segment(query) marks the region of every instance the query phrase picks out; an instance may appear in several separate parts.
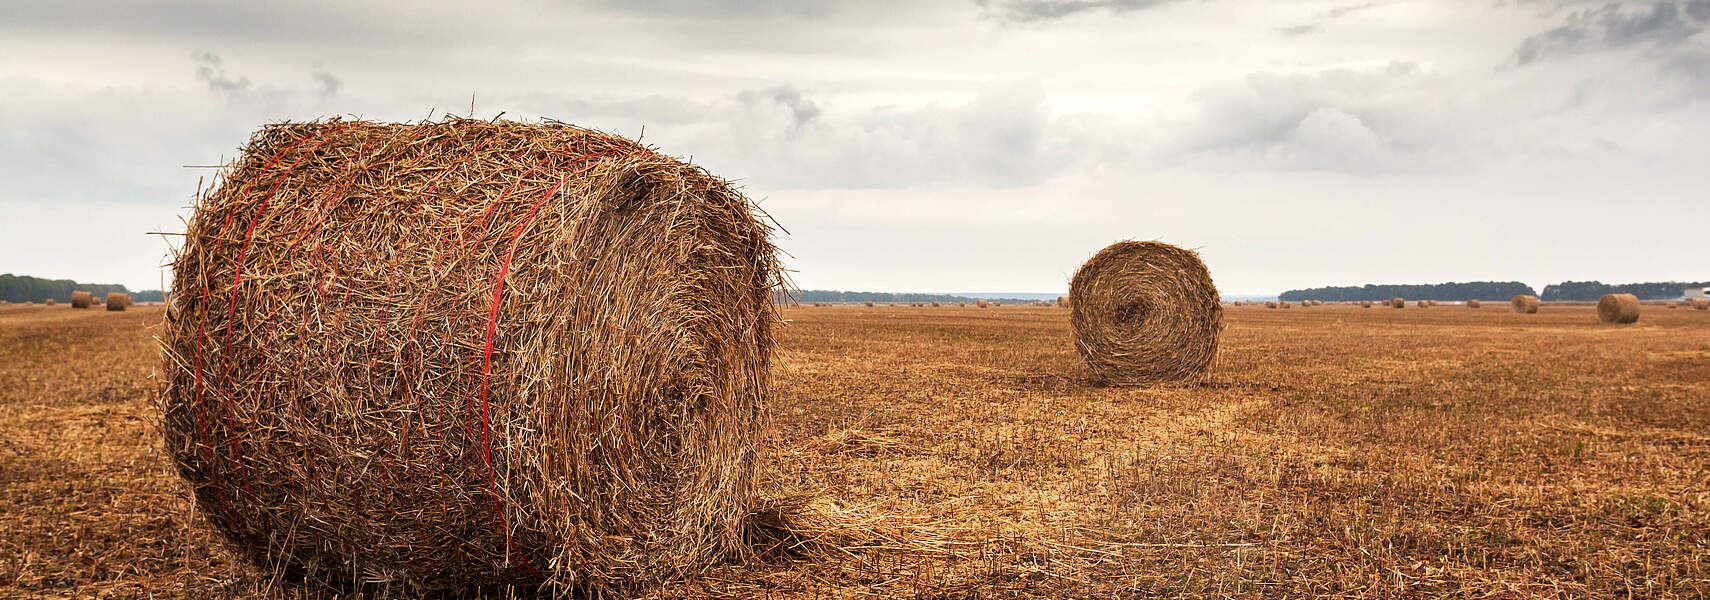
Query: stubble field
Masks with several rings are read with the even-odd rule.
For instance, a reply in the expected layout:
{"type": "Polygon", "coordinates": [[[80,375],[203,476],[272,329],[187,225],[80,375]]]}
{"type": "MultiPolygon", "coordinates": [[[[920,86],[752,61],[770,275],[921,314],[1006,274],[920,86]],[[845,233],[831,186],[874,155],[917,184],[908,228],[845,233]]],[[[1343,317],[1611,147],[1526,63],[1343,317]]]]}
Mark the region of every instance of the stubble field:
{"type": "MultiPolygon", "coordinates": [[[[657,598],[694,597],[1235,597],[1710,597],[1710,312],[1647,306],[1638,325],[1599,325],[1593,307],[1548,305],[1537,315],[1443,305],[1429,308],[1228,307],[1221,353],[1209,378],[1197,383],[1147,388],[1106,388],[1089,381],[1070,342],[1065,310],[1054,308],[805,307],[786,309],[766,456],[767,523],[787,525],[756,540],[783,546],[653,592],[657,598]]],[[[199,525],[184,489],[163,460],[149,402],[160,308],[140,306],[122,312],[0,305],[0,597],[292,597],[305,592],[269,582],[232,563],[213,535],[199,525]]]]}

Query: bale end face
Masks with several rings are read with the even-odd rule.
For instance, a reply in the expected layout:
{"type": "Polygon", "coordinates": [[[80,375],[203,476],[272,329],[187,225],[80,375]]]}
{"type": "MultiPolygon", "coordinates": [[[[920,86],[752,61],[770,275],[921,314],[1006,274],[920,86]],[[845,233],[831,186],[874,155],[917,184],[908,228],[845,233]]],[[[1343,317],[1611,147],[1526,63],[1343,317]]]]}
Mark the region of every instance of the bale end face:
{"type": "Polygon", "coordinates": [[[1223,310],[1217,291],[1204,264],[1194,252],[1159,242],[1121,241],[1102,250],[1081,266],[1071,280],[1069,299],[1070,319],[1077,349],[1099,379],[1110,383],[1126,385],[1185,380],[1202,375],[1211,367],[1221,332],[1223,310]]]}

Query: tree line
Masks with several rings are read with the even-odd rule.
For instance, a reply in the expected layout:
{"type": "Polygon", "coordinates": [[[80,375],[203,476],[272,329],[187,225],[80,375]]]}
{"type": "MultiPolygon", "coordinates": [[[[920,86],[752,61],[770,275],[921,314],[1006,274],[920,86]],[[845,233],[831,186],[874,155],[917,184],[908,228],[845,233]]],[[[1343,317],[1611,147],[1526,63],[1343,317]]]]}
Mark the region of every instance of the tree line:
{"type": "Polygon", "coordinates": [[[1286,291],[1278,297],[1284,301],[1317,300],[1329,302],[1340,302],[1369,300],[1376,301],[1399,297],[1409,299],[1454,301],[1473,299],[1484,301],[1506,301],[1517,295],[1538,295],[1531,287],[1516,281],[1502,282],[1485,281],[1481,282],[1457,282],[1434,284],[1398,284],[1328,287],[1286,291]]]}
{"type": "Polygon", "coordinates": [[[28,276],[8,274],[0,274],[0,300],[16,303],[33,302],[42,302],[49,298],[53,298],[58,302],[70,302],[73,291],[86,291],[91,293],[97,301],[105,301],[106,294],[114,292],[130,294],[133,302],[156,302],[163,301],[163,293],[159,290],[145,290],[132,293],[125,286],[118,284],[98,284],[80,283],[70,280],[53,280],[28,276]]]}
{"type": "Polygon", "coordinates": [[[1539,299],[1546,301],[1595,301],[1607,294],[1631,294],[1642,300],[1667,300],[1680,298],[1686,289],[1710,287],[1710,282],[1659,282],[1635,283],[1611,285],[1596,281],[1575,282],[1568,281],[1545,287],[1539,299]]]}
{"type": "Polygon", "coordinates": [[[1282,293],[1278,298],[1284,301],[1317,300],[1331,302],[1381,300],[1397,297],[1412,299],[1454,301],[1474,299],[1485,301],[1506,301],[1517,295],[1534,295],[1545,301],[1597,301],[1605,294],[1630,293],[1642,300],[1667,300],[1681,297],[1686,289],[1710,287],[1710,283],[1670,282],[1654,282],[1611,285],[1596,281],[1559,283],[1546,286],[1541,294],[1521,282],[1486,282],[1472,282],[1429,284],[1401,284],[1328,287],[1291,290],[1282,293]]]}

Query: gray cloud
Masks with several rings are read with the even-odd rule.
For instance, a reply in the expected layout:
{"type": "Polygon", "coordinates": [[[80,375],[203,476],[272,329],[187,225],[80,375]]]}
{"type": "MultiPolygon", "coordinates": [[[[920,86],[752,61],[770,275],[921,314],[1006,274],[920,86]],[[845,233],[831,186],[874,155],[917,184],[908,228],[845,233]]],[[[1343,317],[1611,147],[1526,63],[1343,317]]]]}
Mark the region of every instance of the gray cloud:
{"type": "Polygon", "coordinates": [[[1630,9],[1626,5],[1614,3],[1594,8],[1575,10],[1568,13],[1562,25],[1526,38],[1514,51],[1510,60],[1511,64],[1521,66],[1557,56],[1589,51],[1617,49],[1640,45],[1670,45],[1685,41],[1702,32],[1710,21],[1710,0],[1687,0],[1680,2],[1666,0],[1630,9]]]}
{"type": "Polygon", "coordinates": [[[761,90],[747,90],[739,93],[737,97],[739,101],[751,105],[757,103],[774,103],[787,109],[791,117],[790,129],[792,133],[797,132],[810,124],[821,115],[821,110],[815,102],[805,96],[792,85],[784,85],[761,90]]]}
{"type": "Polygon", "coordinates": [[[1333,7],[1316,18],[1314,22],[1278,29],[1282,34],[1293,37],[1321,32],[1326,24],[1354,13],[1375,7],[1376,2],[1365,2],[1367,3],[1333,7]]]}
{"type": "Polygon", "coordinates": [[[1120,13],[1160,6],[1182,0],[975,0],[987,17],[1006,22],[1032,22],[1053,20],[1084,12],[1104,10],[1120,13]]]}
{"type": "Polygon", "coordinates": [[[341,79],[329,72],[322,70],[318,70],[313,73],[313,77],[320,88],[320,95],[324,98],[330,98],[337,95],[343,89],[343,83],[341,79]]]}
{"type": "Polygon", "coordinates": [[[221,59],[218,55],[208,51],[200,51],[192,54],[192,59],[197,65],[195,71],[196,78],[204,83],[217,95],[230,96],[242,94],[248,92],[253,85],[247,77],[231,77],[226,72],[221,59]]]}

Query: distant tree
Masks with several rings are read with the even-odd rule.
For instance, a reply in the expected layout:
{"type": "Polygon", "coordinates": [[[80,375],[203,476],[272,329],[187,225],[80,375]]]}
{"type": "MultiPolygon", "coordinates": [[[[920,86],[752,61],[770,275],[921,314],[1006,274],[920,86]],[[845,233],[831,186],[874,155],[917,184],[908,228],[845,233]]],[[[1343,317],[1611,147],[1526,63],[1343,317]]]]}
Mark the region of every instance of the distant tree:
{"type": "Polygon", "coordinates": [[[1586,281],[1582,282],[1569,281],[1547,286],[1539,297],[1543,301],[1596,301],[1606,294],[1623,293],[1632,294],[1641,300],[1662,300],[1680,298],[1686,289],[1710,287],[1710,282],[1654,282],[1611,285],[1596,281],[1586,281]]]}

